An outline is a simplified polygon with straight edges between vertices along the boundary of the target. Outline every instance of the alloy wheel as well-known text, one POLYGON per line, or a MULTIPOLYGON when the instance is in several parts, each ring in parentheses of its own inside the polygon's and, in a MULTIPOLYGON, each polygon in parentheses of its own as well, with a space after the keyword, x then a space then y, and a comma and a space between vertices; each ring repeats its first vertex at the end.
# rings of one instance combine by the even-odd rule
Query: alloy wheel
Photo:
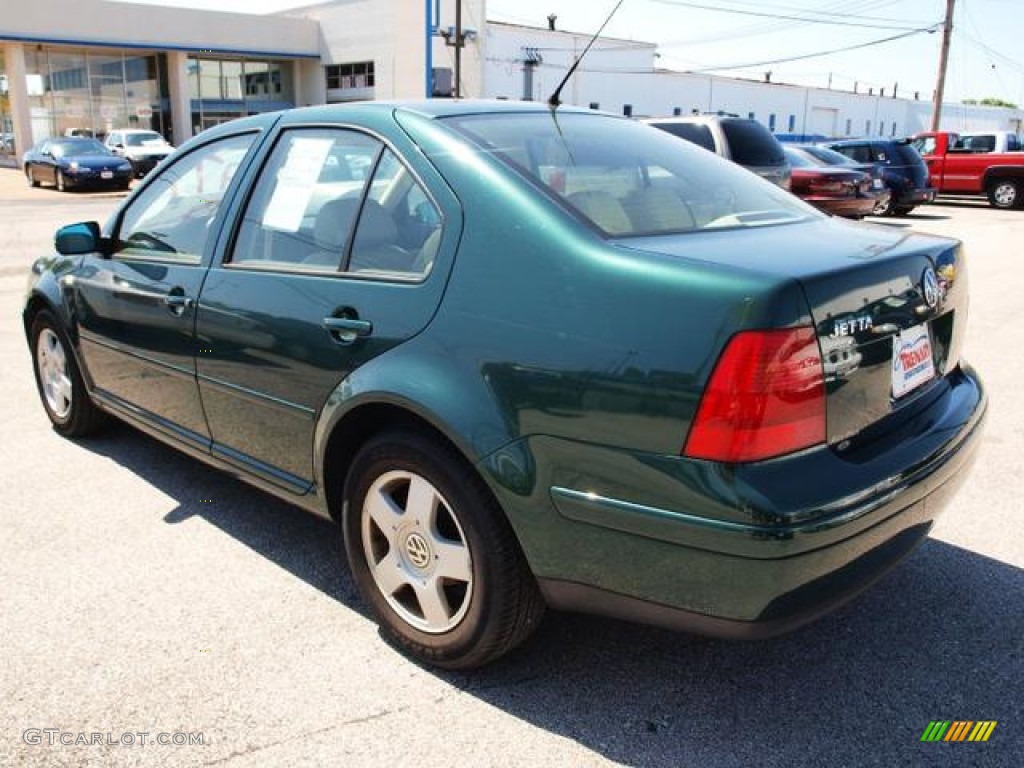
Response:
POLYGON ((52 329, 46 328, 39 335, 37 345, 36 360, 44 397, 51 412, 59 419, 66 419, 71 412, 73 401, 73 390, 71 378, 68 371, 67 356, 61 341, 52 329))
POLYGON ((361 537, 365 556, 372 580, 391 608, 408 624, 425 633, 436 634, 448 632, 460 623, 469 608, 474 587, 472 561, 465 534, 453 510, 435 486, 420 475, 405 470, 388 472, 378 477, 366 494, 361 517, 361 537))

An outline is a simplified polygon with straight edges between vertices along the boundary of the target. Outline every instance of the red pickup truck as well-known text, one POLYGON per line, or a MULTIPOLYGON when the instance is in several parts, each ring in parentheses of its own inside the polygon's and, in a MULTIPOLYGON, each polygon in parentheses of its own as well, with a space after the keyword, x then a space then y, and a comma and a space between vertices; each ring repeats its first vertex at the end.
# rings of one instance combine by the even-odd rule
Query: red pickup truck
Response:
POLYGON ((932 185, 942 194, 985 194, 992 206, 1005 209, 1024 207, 1024 151, 1002 152, 986 152, 958 146, 958 134, 945 132, 926 132, 911 136, 911 143, 923 158, 928 168, 932 185))

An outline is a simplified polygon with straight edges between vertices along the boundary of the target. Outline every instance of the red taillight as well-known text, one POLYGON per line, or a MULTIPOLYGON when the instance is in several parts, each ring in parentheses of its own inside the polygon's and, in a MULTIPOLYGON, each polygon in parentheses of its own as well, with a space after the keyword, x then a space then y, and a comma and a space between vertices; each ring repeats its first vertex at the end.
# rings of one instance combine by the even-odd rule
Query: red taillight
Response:
POLYGON ((808 326, 795 329, 741 332, 731 339, 716 365, 703 396, 683 451, 684 456, 723 462, 756 461, 792 452, 823 442, 826 436, 824 379, 821 357, 814 330, 808 326))
POLYGON ((809 192, 813 195, 842 195, 848 193, 850 188, 847 183, 827 178, 821 179, 812 179, 809 184, 809 192))

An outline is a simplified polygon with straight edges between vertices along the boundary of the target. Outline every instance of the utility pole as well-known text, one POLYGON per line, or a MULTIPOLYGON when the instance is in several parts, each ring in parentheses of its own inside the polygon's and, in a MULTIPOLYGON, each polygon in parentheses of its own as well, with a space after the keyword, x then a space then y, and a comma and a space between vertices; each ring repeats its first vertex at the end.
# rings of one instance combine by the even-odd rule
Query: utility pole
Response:
MULTIPOLYGON (((455 33, 454 68, 454 98, 461 98, 461 52, 464 42, 462 30, 462 0, 456 0, 455 33)), ((954 0, 949 0, 951 6, 954 0)))
POLYGON ((939 130, 947 67, 953 22, 955 0, 947 0, 946 14, 943 26, 943 36, 937 81, 934 96, 931 131, 935 132, 939 130))

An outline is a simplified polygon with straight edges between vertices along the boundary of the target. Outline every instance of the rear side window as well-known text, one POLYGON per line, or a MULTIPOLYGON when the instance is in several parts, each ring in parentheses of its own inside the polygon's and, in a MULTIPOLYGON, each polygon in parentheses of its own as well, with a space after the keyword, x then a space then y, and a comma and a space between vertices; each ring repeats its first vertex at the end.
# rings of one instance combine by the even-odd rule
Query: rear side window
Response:
POLYGON ((783 165, 786 161, 781 145, 764 126, 754 120, 723 120, 721 125, 729 144, 732 159, 739 164, 747 166, 772 166, 783 165))
POLYGON ((715 146, 713 136, 710 130, 706 125, 693 123, 653 123, 654 126, 677 137, 685 139, 715 153, 715 146))
POLYGON ((440 239, 441 216, 431 199, 399 159, 376 139, 347 129, 293 129, 284 133, 261 174, 245 212, 231 259, 232 264, 263 268, 335 273, 344 272, 399 278, 420 277, 430 270, 440 239))
POLYGON ((872 155, 871 148, 867 145, 859 145, 847 145, 835 147, 837 151, 849 157, 853 160, 859 163, 870 163, 876 160, 872 155))

